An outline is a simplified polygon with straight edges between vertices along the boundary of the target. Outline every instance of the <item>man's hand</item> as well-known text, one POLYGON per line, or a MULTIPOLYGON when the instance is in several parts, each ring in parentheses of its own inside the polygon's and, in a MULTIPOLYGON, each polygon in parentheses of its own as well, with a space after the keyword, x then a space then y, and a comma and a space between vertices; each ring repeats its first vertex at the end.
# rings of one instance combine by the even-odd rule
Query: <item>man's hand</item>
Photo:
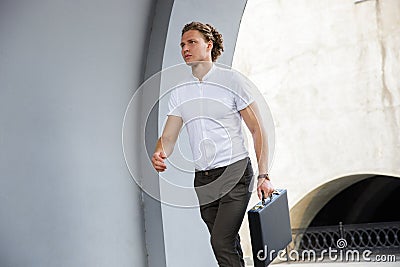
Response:
POLYGON ((263 192, 265 198, 269 197, 274 191, 274 188, 271 182, 268 180, 264 178, 260 178, 262 179, 258 179, 257 188, 257 193, 260 200, 262 200, 263 196, 263 192))
POLYGON ((173 151, 174 146, 178 137, 180 129, 182 128, 183 122, 182 118, 177 116, 172 116, 168 116, 163 132, 161 136, 158 140, 156 145, 154 154, 152 156, 151 160, 152 164, 156 171, 161 172, 165 171, 167 167, 164 161, 173 151))
POLYGON ((156 171, 161 172, 165 171, 165 170, 167 167, 164 161, 164 160, 166 157, 165 153, 161 151, 162 152, 155 152, 152 157, 151 162, 152 160, 152 164, 156 171))

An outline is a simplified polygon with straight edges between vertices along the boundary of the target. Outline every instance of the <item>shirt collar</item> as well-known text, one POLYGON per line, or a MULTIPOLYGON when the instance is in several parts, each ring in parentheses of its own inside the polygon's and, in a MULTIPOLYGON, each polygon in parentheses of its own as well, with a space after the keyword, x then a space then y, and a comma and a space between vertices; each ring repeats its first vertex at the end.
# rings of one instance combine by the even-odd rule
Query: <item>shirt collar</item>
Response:
POLYGON ((204 74, 203 81, 208 79, 210 75, 214 72, 215 68, 215 64, 213 63, 212 62, 212 67, 210 69, 206 74, 205 76, 204 74))
MULTIPOLYGON (((216 68, 214 63, 212 63, 212 65, 210 69, 203 77, 202 81, 206 81, 209 77, 215 70, 216 68)), ((192 74, 192 76, 195 81, 199 81, 199 79, 192 74)))

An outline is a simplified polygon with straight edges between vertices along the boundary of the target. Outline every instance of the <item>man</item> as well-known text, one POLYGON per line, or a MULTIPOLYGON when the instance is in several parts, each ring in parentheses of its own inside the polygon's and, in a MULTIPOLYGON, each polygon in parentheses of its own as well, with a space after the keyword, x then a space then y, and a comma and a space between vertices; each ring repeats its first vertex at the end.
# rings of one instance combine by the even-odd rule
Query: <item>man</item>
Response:
POLYGON ((223 44, 222 35, 211 25, 198 22, 192 22, 183 27, 181 39, 181 54, 187 65, 191 67, 193 77, 191 82, 183 85, 172 92, 170 96, 168 117, 162 134, 157 143, 152 159, 153 166, 159 173, 168 169, 165 160, 172 152, 183 124, 187 129, 196 170, 194 184, 200 206, 201 217, 206 224, 211 236, 211 244, 219 266, 224 267, 244 267, 243 255, 240 245, 240 238, 238 234, 251 194, 251 184, 253 172, 241 129, 242 119, 250 131, 254 142, 254 147, 258 163, 259 175, 257 181, 257 191, 259 199, 269 196, 274 190, 268 175, 268 145, 267 138, 257 106, 248 91, 249 85, 238 73, 217 67, 214 63, 223 51, 223 44))

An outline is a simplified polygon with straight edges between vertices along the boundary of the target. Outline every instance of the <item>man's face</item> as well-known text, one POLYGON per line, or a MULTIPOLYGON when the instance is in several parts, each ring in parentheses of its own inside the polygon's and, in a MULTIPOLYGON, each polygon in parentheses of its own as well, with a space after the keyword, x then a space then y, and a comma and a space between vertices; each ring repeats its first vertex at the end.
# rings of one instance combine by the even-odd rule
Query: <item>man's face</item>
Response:
POLYGON ((206 42, 200 32, 196 30, 189 30, 182 35, 181 42, 181 53, 183 58, 186 63, 190 63, 198 61, 212 61, 211 54, 212 45, 212 41, 206 42))

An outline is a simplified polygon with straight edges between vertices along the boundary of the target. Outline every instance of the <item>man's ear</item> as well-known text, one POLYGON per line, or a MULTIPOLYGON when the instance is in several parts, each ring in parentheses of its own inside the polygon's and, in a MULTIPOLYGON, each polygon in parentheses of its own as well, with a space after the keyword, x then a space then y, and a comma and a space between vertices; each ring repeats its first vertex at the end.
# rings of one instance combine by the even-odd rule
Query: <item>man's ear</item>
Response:
POLYGON ((207 45, 207 49, 212 50, 213 46, 213 43, 210 39, 210 41, 208 41, 207 45))

